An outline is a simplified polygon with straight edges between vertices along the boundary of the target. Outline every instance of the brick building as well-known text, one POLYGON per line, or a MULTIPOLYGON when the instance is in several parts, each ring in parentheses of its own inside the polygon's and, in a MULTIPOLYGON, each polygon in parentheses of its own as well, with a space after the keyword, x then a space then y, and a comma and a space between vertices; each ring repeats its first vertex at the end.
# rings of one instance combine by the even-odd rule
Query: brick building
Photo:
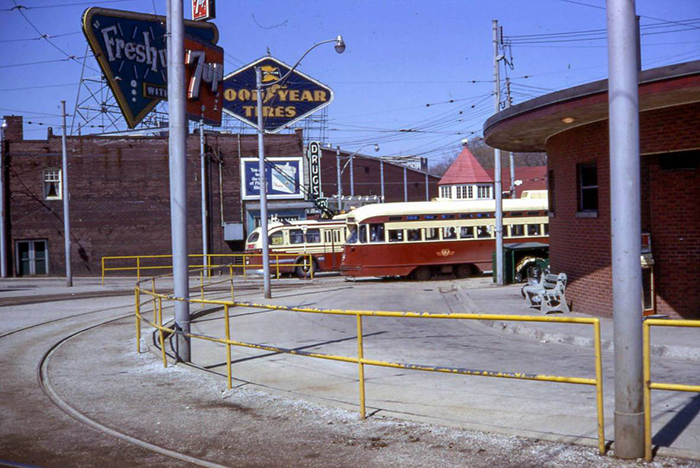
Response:
MULTIPOLYGON (((568 273, 567 295, 573 302, 574 310, 595 315, 611 316, 612 310, 611 240, 607 81, 599 81, 539 97, 512 107, 493 116, 485 123, 485 137, 489 145, 509 151, 546 151, 548 155, 548 173, 550 196, 550 254, 552 271, 568 273)), ((640 72, 639 84, 641 175, 642 187, 641 200, 643 250, 640 254, 640 268, 643 268, 645 310, 674 317, 700 318, 700 290, 697 286, 700 260, 700 60, 640 72)))
MULTIPOLYGON (((136 136, 75 136, 67 138, 73 270, 75 275, 99 275, 103 256, 170 254, 171 250, 168 137, 136 136)), ((59 276, 65 273, 61 156, 61 138, 49 129, 46 140, 24 140, 22 116, 5 116, 7 127, 4 133, 2 177, 5 199, 7 265, 10 276, 33 274, 59 276)), ((206 199, 210 254, 242 251, 244 237, 254 228, 259 218, 259 203, 256 197, 245 197, 244 161, 258 158, 257 135, 205 134, 206 162, 206 199)), ((188 168, 188 247, 190 253, 202 253, 202 228, 199 136, 195 134, 187 138, 188 168)), ((269 200, 269 214, 281 217, 303 219, 318 212, 313 202, 305 197, 309 177, 302 173, 296 185, 301 185, 296 196, 269 200)), ((306 172, 302 134, 266 135, 265 152, 269 162, 296 160, 306 172)), ((380 194, 379 162, 377 158, 354 157, 355 195, 380 194)), ((386 200, 403 199, 403 168, 385 163, 386 200)), ((424 200, 424 172, 407 169, 410 199, 424 200)), ((335 170, 335 153, 324 152, 322 171, 335 170)), ((337 186, 336 178, 323 176, 324 189, 333 194, 337 186)), ((349 183, 343 174, 343 185, 349 183)))

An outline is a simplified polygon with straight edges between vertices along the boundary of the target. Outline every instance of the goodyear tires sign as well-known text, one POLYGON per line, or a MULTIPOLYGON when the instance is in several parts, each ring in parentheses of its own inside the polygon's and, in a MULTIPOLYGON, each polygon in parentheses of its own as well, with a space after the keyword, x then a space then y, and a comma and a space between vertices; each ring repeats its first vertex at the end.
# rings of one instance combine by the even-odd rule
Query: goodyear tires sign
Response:
POLYGON ((328 87, 295 69, 285 80, 281 81, 292 67, 273 57, 263 57, 224 77, 224 90, 223 111, 257 129, 257 112, 256 67, 262 70, 262 109, 264 130, 268 133, 276 133, 298 121, 330 104, 334 97, 332 90, 328 87))

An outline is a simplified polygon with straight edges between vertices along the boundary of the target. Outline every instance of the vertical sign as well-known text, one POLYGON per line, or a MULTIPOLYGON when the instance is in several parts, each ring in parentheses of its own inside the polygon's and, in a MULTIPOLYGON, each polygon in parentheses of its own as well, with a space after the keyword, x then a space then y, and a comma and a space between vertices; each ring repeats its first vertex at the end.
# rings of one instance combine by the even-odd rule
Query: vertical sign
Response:
POLYGON ((309 162, 310 184, 310 193, 311 199, 315 199, 322 198, 321 173, 321 143, 316 141, 310 141, 307 147, 307 157, 309 162))
POLYGON ((192 0, 192 19, 196 21, 203 20, 215 19, 215 0, 192 0))
POLYGON ((203 119, 206 124, 217 126, 221 126, 222 114, 223 80, 224 53, 222 48, 191 37, 185 37, 184 41, 186 50, 185 57, 187 92, 187 113, 189 118, 196 121, 203 119))

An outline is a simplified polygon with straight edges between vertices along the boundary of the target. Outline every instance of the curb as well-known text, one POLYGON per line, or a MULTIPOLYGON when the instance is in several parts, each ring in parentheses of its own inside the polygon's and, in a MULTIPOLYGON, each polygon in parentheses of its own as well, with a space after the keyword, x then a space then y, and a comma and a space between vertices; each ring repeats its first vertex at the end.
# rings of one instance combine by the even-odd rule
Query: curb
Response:
MULTIPOLYGON (((545 331, 525 322, 490 321, 486 320, 476 320, 480 325, 488 327, 497 332, 507 333, 543 342, 550 342, 570 345, 579 347, 594 348, 594 339, 586 337, 563 333, 545 331)), ((700 361, 700 348, 681 346, 651 344, 651 355, 655 357, 666 357, 677 358, 695 361, 700 361)), ((464 306, 468 313, 484 314, 464 289, 458 286, 456 290, 458 299, 464 306)), ((605 351, 614 351, 614 341, 601 338, 601 349, 605 351)))

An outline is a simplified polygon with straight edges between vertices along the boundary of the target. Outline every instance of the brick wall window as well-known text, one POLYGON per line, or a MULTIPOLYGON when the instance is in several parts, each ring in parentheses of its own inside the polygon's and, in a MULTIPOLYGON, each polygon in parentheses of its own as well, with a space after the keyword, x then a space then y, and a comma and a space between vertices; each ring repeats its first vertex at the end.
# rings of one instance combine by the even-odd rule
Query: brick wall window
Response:
POLYGON ((584 212, 597 213, 598 209, 598 188, 597 167, 596 163, 577 164, 578 212, 584 212))
POLYGON ((43 171, 43 191, 45 200, 58 200, 62 199, 62 184, 61 169, 47 169, 43 171))
POLYGON ((548 210, 550 214, 554 214, 556 206, 555 203, 555 177, 554 170, 550 169, 548 172, 547 186, 548 190, 548 210))

